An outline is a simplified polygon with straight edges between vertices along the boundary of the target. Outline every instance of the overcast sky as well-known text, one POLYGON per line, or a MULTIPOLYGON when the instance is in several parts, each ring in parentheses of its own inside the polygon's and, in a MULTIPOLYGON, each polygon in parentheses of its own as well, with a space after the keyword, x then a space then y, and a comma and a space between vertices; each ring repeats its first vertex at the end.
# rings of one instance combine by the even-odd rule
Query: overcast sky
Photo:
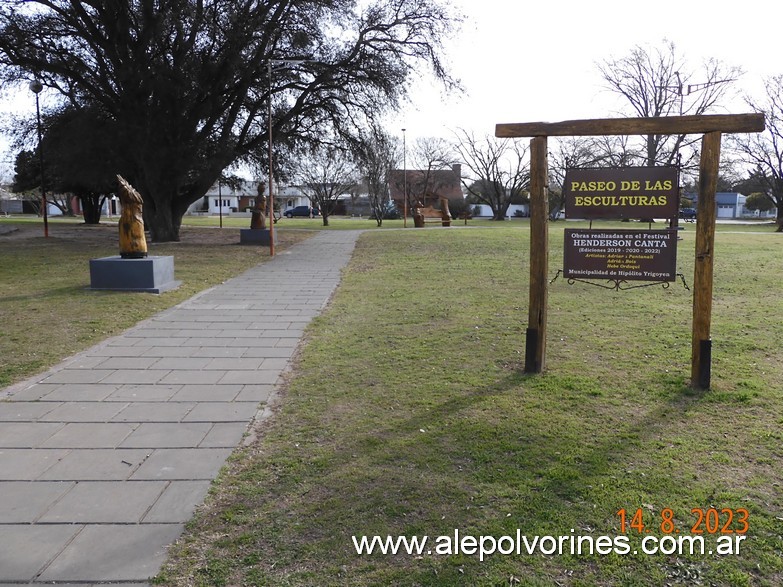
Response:
MULTIPOLYGON (((705 58, 717 58, 729 66, 739 66, 746 72, 737 85, 742 91, 761 96, 761 78, 783 73, 783 38, 780 27, 783 20, 783 3, 779 0, 749 0, 727 3, 710 0, 654 0, 642 3, 625 0, 451 0, 467 17, 462 30, 445 48, 454 75, 462 80, 467 92, 461 96, 445 95, 430 82, 418 82, 414 90, 415 104, 390 121, 389 131, 395 133, 406 127, 407 136, 450 136, 455 128, 469 128, 479 135, 493 134, 496 123, 549 121, 618 116, 622 102, 603 88, 595 62, 626 56, 635 45, 663 46, 664 38, 675 43, 679 54, 695 72, 705 58)), ((727 112, 738 113, 750 111, 739 99, 728 107, 727 112)))

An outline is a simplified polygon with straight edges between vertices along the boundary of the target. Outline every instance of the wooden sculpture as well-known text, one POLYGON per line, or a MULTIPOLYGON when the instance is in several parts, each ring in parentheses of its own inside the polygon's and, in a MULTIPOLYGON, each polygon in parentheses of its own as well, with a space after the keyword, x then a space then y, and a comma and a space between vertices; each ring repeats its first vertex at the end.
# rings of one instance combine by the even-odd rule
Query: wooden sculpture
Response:
POLYGON ((119 223, 119 232, 120 254, 121 258, 134 259, 147 257, 147 245, 144 230, 143 213, 143 201, 141 195, 121 176, 117 175, 119 186, 118 194, 121 205, 121 213, 119 223))
POLYGON ((266 216, 265 212, 266 208, 266 199, 264 195, 265 186, 263 183, 259 183, 257 189, 257 196, 255 205, 251 212, 252 213, 250 229, 266 229, 266 216))

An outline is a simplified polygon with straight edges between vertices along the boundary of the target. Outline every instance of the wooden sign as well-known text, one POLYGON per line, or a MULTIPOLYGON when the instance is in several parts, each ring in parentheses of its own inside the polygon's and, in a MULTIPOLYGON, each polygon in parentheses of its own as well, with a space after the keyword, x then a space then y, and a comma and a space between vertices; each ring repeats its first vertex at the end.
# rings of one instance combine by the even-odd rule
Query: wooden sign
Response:
POLYGON ((623 230, 565 229, 564 264, 564 274, 566 278, 664 282, 676 281, 676 272, 677 234, 675 230, 641 231, 623 230))
POLYGON ((672 218, 677 216, 679 204, 678 176, 676 167, 634 167, 630 168, 607 168, 567 169, 564 186, 565 212, 566 218, 596 219, 625 218, 672 218))

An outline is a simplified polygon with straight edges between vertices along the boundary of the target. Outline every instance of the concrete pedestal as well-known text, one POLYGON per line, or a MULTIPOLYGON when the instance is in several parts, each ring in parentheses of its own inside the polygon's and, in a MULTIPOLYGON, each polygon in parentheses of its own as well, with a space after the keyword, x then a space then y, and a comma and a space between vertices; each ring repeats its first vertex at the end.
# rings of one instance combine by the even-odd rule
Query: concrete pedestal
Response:
MULTIPOLYGON (((270 229, 240 229, 240 244, 270 246, 270 229)), ((275 244, 277 244, 277 235, 275 230, 275 244)))
POLYGON ((90 289, 101 290, 135 291, 153 293, 161 293, 178 287, 182 282, 174 280, 174 256, 155 256, 139 259, 125 259, 118 256, 108 257, 90 260, 90 274, 91 282, 90 289))

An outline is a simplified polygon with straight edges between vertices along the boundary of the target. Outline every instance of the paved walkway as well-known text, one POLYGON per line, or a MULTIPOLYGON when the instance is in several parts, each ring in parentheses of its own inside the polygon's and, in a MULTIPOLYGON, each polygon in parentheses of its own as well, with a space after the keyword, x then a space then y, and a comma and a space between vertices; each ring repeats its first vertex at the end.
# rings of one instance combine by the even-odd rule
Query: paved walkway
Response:
POLYGON ((0 392, 0 438, 0 585, 39 584, 96 584, 145 585, 165 561, 166 547, 178 538, 197 505, 201 503, 213 479, 274 391, 296 348, 306 324, 321 311, 340 281, 340 274, 353 250, 359 231, 323 232, 232 280, 200 294, 67 361, 46 374, 0 392))

